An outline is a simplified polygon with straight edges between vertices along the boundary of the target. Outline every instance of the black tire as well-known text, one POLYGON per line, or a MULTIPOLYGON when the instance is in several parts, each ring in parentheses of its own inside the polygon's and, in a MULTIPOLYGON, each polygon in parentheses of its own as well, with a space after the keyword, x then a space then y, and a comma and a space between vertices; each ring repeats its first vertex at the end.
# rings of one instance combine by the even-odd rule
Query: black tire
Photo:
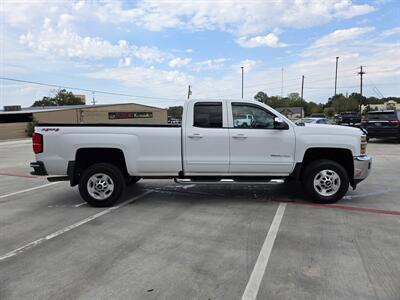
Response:
POLYGON ((132 185, 136 183, 142 179, 143 178, 139 177, 129 176, 127 180, 127 185, 132 185))
MULTIPOLYGON (((322 159, 310 163, 306 168, 302 174, 302 181, 303 187, 306 193, 311 199, 313 202, 318 203, 325 204, 337 202, 339 200, 345 195, 349 187, 349 176, 347 172, 343 166, 334 161, 322 159), (331 182, 327 189, 325 189, 327 195, 323 195, 324 190, 318 190, 318 187, 314 187, 314 179, 318 179, 316 174, 321 174, 322 170, 326 170, 333 171, 337 174, 340 179, 340 185, 338 180, 327 180, 331 182), (333 183, 337 183, 338 189, 335 193, 333 188, 331 188, 333 183), (333 194, 329 194, 333 192, 333 194)), ((324 176, 320 176, 321 181, 324 181, 324 176)), ((326 172, 329 174, 334 174, 331 172, 326 172)), ((321 188, 321 185, 318 186, 321 188)))
MULTIPOLYGON (((79 191, 82 198, 88 203, 93 206, 98 207, 106 207, 113 206, 118 200, 123 193, 125 186, 125 179, 120 169, 113 165, 108 163, 98 163, 90 166, 84 171, 81 177, 79 184, 79 191), (93 185, 93 179, 96 178, 94 174, 105 174, 104 178, 107 178, 107 180, 102 179, 104 177, 97 177, 101 179, 99 179, 104 181, 106 186, 113 186, 112 191, 110 187, 105 193, 101 192, 97 194, 100 195, 104 194, 105 198, 100 200, 93 197, 90 192, 88 184, 89 179, 93 185)), ((96 193, 96 190, 94 193, 92 190, 92 194, 96 193)))

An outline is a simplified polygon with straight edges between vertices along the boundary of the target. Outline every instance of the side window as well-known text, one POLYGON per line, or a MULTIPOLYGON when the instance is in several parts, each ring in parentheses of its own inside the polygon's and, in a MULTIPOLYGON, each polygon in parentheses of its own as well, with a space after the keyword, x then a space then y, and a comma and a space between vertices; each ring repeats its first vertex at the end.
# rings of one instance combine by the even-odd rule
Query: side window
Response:
POLYGON ((327 123, 325 119, 321 119, 316 122, 319 124, 327 124, 327 123))
POLYGON ((275 116, 271 113, 260 108, 254 105, 243 104, 241 103, 232 103, 233 120, 233 124, 234 128, 255 128, 274 129, 274 122, 275 116))
POLYGON ((193 126, 199 127, 210 128, 222 128, 223 124, 222 113, 222 102, 204 102, 202 103, 195 103, 194 108, 194 121, 193 126))

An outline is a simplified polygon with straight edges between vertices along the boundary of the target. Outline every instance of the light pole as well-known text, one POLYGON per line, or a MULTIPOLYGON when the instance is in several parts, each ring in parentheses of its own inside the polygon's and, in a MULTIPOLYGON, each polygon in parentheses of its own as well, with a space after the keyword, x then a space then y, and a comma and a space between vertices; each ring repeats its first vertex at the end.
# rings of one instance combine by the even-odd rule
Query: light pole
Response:
POLYGON ((335 79, 335 83, 334 96, 336 96, 337 92, 337 77, 338 65, 338 61, 339 57, 336 57, 336 64, 335 79))
POLYGON ((244 90, 244 68, 242 65, 241 69, 242 79, 242 88, 241 97, 243 100, 244 90))
POLYGON ((301 92, 301 118, 303 118, 303 103, 304 99, 303 98, 304 82, 304 75, 302 75, 302 79, 301 92))

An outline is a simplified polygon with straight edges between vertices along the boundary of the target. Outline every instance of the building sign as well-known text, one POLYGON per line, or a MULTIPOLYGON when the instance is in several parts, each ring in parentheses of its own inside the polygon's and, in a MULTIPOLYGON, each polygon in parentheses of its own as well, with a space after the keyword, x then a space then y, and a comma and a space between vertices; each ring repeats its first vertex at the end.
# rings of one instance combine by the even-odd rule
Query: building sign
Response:
POLYGON ((108 117, 110 120, 119 119, 127 119, 146 118, 153 118, 153 113, 151 112, 110 112, 108 113, 108 117))

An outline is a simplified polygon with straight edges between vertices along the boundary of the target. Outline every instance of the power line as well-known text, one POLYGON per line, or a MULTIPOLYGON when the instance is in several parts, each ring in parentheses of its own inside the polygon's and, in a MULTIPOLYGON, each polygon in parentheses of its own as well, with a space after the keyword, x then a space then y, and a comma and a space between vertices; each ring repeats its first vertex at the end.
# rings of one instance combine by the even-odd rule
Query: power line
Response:
POLYGON ((61 85, 51 84, 33 81, 24 80, 12 78, 4 77, 0 77, 0 80, 3 80, 16 82, 32 84, 51 87, 69 89, 83 91, 87 92, 94 93, 109 95, 122 96, 124 97, 137 98, 149 99, 160 100, 185 101, 184 100, 183 98, 169 98, 161 97, 149 96, 137 95, 121 93, 104 91, 100 90, 88 89, 76 87, 65 86, 61 85))

